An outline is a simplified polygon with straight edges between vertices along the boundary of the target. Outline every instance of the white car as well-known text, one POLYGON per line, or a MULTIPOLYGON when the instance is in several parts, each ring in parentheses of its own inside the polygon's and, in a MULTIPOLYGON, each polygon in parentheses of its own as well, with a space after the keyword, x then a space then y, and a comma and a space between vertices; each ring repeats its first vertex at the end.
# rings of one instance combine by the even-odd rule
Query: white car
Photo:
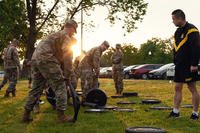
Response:
POLYGON ((170 64, 166 64, 159 68, 154 70, 150 71, 148 74, 149 79, 167 79, 167 74, 166 74, 168 69, 173 66, 174 66, 174 63, 168 63, 170 64))
MULTIPOLYGON (((168 68, 167 73, 166 71, 167 79, 172 79, 174 77, 175 73, 175 66, 170 66, 172 67, 168 68)), ((200 78, 200 64, 198 64, 199 69, 198 72, 198 78, 200 78)))
POLYGON ((170 66, 172 67, 169 67, 166 73, 167 79, 172 79, 174 77, 175 73, 175 66, 170 66))
POLYGON ((4 71, 0 71, 0 78, 3 78, 4 76, 4 71))

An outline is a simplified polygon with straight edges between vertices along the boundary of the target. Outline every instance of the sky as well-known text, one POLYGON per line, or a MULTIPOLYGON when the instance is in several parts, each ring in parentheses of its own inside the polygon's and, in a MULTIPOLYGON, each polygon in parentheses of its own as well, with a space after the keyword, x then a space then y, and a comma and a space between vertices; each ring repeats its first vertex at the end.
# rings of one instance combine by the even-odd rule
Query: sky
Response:
MULTIPOLYGON (((141 44, 146 42, 147 40, 152 38, 153 37, 157 37, 162 39, 166 39, 171 37, 174 33, 176 29, 176 28, 172 22, 171 16, 171 12, 176 9, 181 9, 185 12, 187 21, 193 24, 198 28, 200 29, 200 16, 199 14, 200 10, 199 6, 200 4, 200 0, 145 0, 148 4, 147 12, 145 16, 143 16, 144 20, 140 23, 136 23, 138 28, 131 33, 130 33, 125 36, 123 36, 124 32, 119 25, 119 24, 112 25, 105 21, 106 14, 106 10, 104 8, 100 8, 100 7, 96 9, 95 10, 90 17, 88 17, 84 15, 84 20, 93 20, 95 24, 95 27, 91 30, 88 31, 84 30, 83 37, 83 48, 84 50, 88 50, 93 47, 100 45, 104 40, 107 40, 110 44, 111 46, 115 46, 116 43, 130 43, 134 45, 135 47, 139 48, 141 44)), ((78 40, 77 45, 74 49, 76 50, 80 50, 80 25, 79 28, 78 32, 76 36, 78 40)))

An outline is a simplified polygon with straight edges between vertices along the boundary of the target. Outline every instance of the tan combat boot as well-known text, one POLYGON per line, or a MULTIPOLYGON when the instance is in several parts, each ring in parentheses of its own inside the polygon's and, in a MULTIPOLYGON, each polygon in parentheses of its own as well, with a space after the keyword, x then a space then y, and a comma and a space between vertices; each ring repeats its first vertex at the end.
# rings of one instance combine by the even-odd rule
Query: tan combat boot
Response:
POLYGON ((31 116, 31 111, 30 110, 26 110, 25 108, 22 120, 22 122, 27 123, 32 122, 30 121, 34 121, 33 120, 31 116))
POLYGON ((68 116, 65 115, 63 110, 57 110, 57 119, 58 123, 72 122, 74 121, 72 117, 68 116))

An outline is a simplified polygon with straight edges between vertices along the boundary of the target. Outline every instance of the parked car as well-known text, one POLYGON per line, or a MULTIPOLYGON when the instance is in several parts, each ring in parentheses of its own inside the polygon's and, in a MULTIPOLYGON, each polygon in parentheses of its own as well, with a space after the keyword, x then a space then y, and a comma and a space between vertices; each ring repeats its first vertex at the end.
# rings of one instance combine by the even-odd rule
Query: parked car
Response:
POLYGON ((150 79, 167 79, 167 74, 166 74, 168 69, 173 66, 174 66, 174 63, 171 63, 164 65, 157 69, 153 70, 149 72, 148 77, 150 79))
POLYGON ((170 66, 172 67, 169 67, 166 73, 167 79, 173 79, 173 78, 175 74, 175 66, 170 66))
POLYGON ((102 78, 112 78, 112 67, 104 67, 100 69, 100 72, 99 77, 102 78))
POLYGON ((160 68, 163 64, 142 64, 144 65, 140 65, 131 70, 131 75, 134 77, 132 78, 137 78, 148 79, 148 73, 153 70, 160 68))
MULTIPOLYGON (((169 67, 166 73, 167 79, 173 79, 175 74, 175 66, 171 66, 170 69, 169 67)), ((200 64, 198 64, 198 79, 200 79, 200 64)))
POLYGON ((127 67, 123 70, 124 74, 124 78, 127 79, 128 79, 132 78, 131 71, 132 69, 140 65, 132 65, 127 67))
POLYGON ((4 77, 4 71, 0 71, 0 78, 4 77))

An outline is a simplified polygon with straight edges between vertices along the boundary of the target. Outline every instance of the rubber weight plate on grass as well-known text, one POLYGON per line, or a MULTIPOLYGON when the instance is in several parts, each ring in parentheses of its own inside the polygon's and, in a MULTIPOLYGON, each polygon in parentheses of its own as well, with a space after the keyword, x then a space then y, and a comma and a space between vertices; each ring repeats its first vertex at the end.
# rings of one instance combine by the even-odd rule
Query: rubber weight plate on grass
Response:
POLYGON ((87 109, 83 112, 86 113, 104 113, 109 111, 105 109, 104 109, 87 109))
POLYGON ((107 101, 107 97, 104 91, 103 91, 99 89, 94 89, 90 91, 89 91, 87 95, 86 96, 86 102, 90 103, 94 103, 98 105, 99 106, 105 106, 107 101))
POLYGON ((112 110, 115 110, 113 111, 124 112, 135 112, 136 110, 135 109, 127 108, 117 108, 112 110))
POLYGON ((136 104, 136 102, 124 101, 121 101, 117 102, 117 104, 136 104))
POLYGON ((150 109, 157 110, 172 110, 173 108, 172 107, 164 106, 154 106, 150 107, 150 109))
POLYGON ((124 98, 124 96, 122 95, 115 95, 111 96, 111 98, 124 98))
POLYGON ((193 105, 189 104, 184 104, 186 105, 182 105, 181 108, 193 108, 193 105))
POLYGON ((138 96, 138 93, 136 92, 125 92, 124 91, 123 96, 126 97, 138 96))
POLYGON ((142 99, 142 104, 157 104, 161 103, 161 101, 157 99, 144 99, 143 101, 142 99))
POLYGON ((166 133, 166 130, 160 128, 150 127, 129 127, 131 128, 126 128, 125 133, 166 133))
POLYGON ((102 108, 103 109, 112 110, 118 108, 117 106, 107 105, 102 108))

